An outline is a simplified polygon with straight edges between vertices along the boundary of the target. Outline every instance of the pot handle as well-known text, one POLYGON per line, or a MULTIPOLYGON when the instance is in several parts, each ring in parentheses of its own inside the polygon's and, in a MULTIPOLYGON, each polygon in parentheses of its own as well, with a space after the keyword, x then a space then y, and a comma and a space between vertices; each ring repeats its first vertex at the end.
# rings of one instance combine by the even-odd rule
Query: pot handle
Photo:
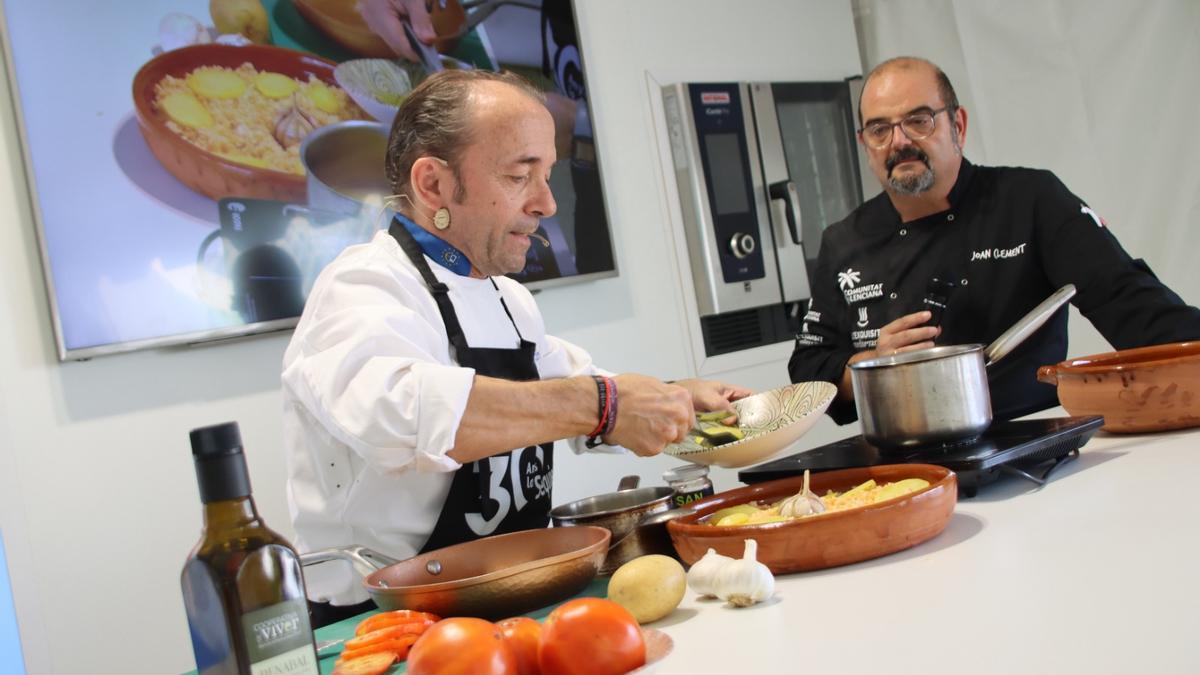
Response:
POLYGON ((1057 310, 1067 303, 1077 293, 1074 284, 1066 284, 1025 315, 985 348, 984 354, 986 367, 990 367, 1010 353, 1049 320, 1057 310))
POLYGON ((361 577, 365 578, 379 569, 395 564, 400 561, 363 546, 353 545, 344 547, 333 547, 302 554, 298 557, 303 567, 334 560, 347 560, 361 577))
POLYGON ((622 477, 619 481, 617 490, 620 491, 634 489, 638 487, 640 483, 640 475, 627 475, 622 477))
POLYGON ((644 516, 638 523, 638 528, 663 524, 674 519, 691 515, 695 513, 694 509, 684 506, 644 516))
POLYGON ((665 511, 648 514, 642 517, 633 528, 621 538, 614 541, 610 541, 610 549, 615 548, 618 544, 636 536, 642 530, 659 526, 664 526, 669 521, 694 514, 695 512, 691 507, 678 507, 665 511))
POLYGON ((1037 380, 1040 382, 1051 385, 1058 385, 1058 378, 1057 367, 1052 365, 1046 365, 1038 368, 1036 375, 1037 380))

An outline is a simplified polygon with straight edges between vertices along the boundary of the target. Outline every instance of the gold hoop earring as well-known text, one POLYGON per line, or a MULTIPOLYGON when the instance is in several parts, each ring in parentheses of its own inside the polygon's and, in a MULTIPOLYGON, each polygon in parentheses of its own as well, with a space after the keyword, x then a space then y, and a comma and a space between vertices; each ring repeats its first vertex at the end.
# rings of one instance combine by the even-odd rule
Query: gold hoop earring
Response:
POLYGON ((434 226, 439 230, 444 230, 449 229, 451 217, 448 208, 442 207, 437 210, 434 215, 433 222, 434 226))

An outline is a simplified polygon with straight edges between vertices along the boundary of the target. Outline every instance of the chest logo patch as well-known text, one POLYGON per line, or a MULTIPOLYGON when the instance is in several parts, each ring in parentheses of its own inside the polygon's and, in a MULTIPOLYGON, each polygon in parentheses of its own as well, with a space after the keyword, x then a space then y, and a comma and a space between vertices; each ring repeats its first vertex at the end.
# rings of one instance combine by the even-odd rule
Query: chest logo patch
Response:
POLYGON ((860 306, 858 309, 858 320, 856 325, 861 328, 865 327, 869 324, 868 313, 868 308, 865 306, 860 306))
POLYGON ((838 284, 843 293, 848 304, 883 296, 883 283, 872 283, 862 284, 862 272, 848 267, 846 270, 837 274, 838 284))

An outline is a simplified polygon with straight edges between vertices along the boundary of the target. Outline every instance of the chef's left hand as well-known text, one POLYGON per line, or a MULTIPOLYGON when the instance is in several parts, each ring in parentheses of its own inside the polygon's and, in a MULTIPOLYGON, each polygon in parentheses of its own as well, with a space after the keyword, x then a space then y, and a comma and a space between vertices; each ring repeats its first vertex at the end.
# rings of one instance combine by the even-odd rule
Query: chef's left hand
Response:
POLYGON ((730 402, 752 395, 752 391, 746 388, 717 381, 694 379, 677 380, 674 384, 687 390, 692 396, 694 409, 700 412, 723 410, 730 412, 730 419, 724 420, 727 425, 736 422, 736 414, 730 402))

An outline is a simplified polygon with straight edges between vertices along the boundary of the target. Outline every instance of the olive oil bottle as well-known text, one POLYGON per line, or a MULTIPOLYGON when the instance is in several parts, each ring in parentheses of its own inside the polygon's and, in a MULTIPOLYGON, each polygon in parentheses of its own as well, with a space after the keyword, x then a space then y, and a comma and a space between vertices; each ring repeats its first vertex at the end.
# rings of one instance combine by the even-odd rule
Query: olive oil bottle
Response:
POLYGON ((318 675, 319 671, 299 558, 290 544, 262 522, 253 499, 237 422, 228 423, 191 430, 190 439, 204 515, 204 525, 200 541, 189 555, 180 578, 198 672, 202 675, 318 675))

